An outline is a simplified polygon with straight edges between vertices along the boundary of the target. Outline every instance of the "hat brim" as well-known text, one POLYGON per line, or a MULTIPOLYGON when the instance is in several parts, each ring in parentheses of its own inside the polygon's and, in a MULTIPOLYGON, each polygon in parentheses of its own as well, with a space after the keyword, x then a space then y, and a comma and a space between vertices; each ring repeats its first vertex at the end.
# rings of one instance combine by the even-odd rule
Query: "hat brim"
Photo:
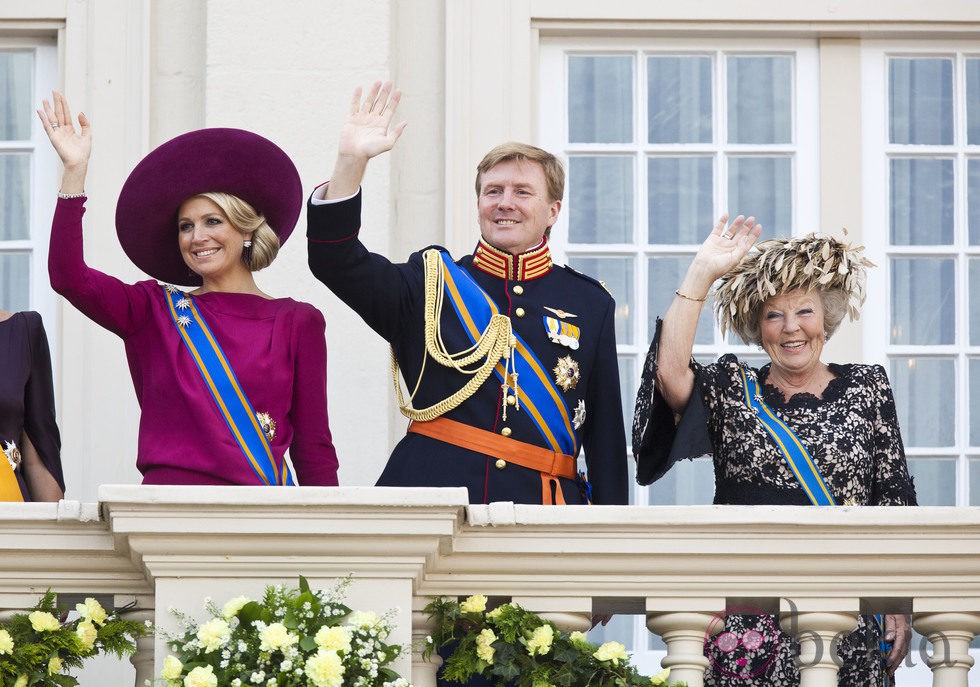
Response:
POLYGON ((303 196, 301 181, 295 165, 281 148, 262 136, 245 130, 230 128, 211 128, 193 131, 173 138, 150 152, 132 171, 121 190, 116 209, 116 230, 122 248, 137 267, 161 282, 197 287, 203 280, 186 266, 178 246, 177 213, 182 203, 192 196, 208 192, 222 192, 234 195, 247 202, 264 217, 283 244, 294 230, 302 208, 303 196))

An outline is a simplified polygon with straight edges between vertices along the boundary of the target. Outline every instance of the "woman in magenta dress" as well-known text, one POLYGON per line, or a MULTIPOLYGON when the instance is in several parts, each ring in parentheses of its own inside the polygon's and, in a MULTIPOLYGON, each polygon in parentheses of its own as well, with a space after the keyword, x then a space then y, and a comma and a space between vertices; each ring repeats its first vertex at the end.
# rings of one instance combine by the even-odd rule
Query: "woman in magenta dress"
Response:
POLYGON ((65 97, 56 91, 37 113, 65 168, 52 227, 49 272, 53 288, 91 319, 122 338, 141 411, 137 463, 145 484, 190 484, 237 485, 292 484, 294 478, 284 462, 287 450, 299 485, 337 485, 337 462, 327 417, 325 323, 321 313, 309 304, 267 295, 258 288, 251 273, 270 264, 294 227, 304 200, 298 173, 286 154, 273 143, 253 133, 236 129, 204 129, 178 136, 150 152, 132 172, 121 191, 116 210, 117 235, 126 254, 153 279, 130 285, 85 265, 82 235, 86 174, 92 139, 88 119, 80 113, 76 129, 65 97), (209 368, 199 342, 214 346, 215 365, 209 368), (222 396, 220 376, 235 390, 222 396), (233 406, 239 403, 246 414, 236 418, 233 406), (192 331, 204 338, 195 345, 192 331))
POLYGON ((60 459, 60 435, 55 419, 55 407, 49 347, 40 315, 31 311, 12 313, 0 309, 0 421, 0 481, 0 501, 57 501, 63 497, 64 483, 60 459))

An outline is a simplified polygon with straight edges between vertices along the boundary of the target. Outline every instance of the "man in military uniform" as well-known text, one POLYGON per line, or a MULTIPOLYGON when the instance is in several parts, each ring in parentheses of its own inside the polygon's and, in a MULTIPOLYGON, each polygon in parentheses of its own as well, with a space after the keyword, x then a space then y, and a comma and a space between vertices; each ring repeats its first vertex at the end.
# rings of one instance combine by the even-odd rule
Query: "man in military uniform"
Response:
POLYGON ((466 486, 472 503, 499 501, 554 504, 626 504, 628 498, 626 451, 615 340, 613 299, 598 282, 571 269, 554 266, 546 239, 561 207, 565 174, 559 160, 545 151, 525 144, 507 143, 492 150, 479 165, 476 184, 481 237, 474 253, 455 262, 444 248, 434 247, 413 254, 406 263, 397 264, 367 250, 358 238, 361 201, 360 184, 369 159, 392 148, 406 124, 391 125, 400 94, 377 82, 364 99, 356 89, 350 114, 342 130, 337 164, 330 182, 314 191, 308 209, 309 264, 314 275, 391 344, 393 373, 403 413, 412 420, 405 437, 397 444, 377 484, 387 486, 466 486), (576 473, 576 456, 584 447, 587 477, 576 473), (399 366, 410 398, 404 399, 397 380, 399 366))

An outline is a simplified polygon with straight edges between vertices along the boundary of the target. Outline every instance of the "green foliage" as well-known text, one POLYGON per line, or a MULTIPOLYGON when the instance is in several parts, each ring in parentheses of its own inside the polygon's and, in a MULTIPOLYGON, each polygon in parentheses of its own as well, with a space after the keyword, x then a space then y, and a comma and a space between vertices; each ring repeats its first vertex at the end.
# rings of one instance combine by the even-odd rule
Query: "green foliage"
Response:
MULTIPOLYGON (((490 611, 485 610, 486 598, 476 594, 461 602, 439 598, 424 608, 434 622, 431 640, 423 653, 426 658, 442 647, 453 647, 451 654, 446 658, 442 675, 444 680, 464 684, 477 673, 496 686, 535 687, 668 687, 669 669, 653 677, 643 676, 632 666, 623 646, 612 641, 600 647, 588 642, 582 632, 566 633, 549 621, 514 604, 505 604, 490 611)), ((670 683, 669 687, 686 687, 685 683, 670 683)))
POLYGON ((88 658, 102 654, 111 654, 121 658, 136 653, 136 640, 151 631, 140 622, 120 619, 115 613, 108 614, 92 597, 87 599, 72 612, 58 608, 56 595, 50 589, 40 598, 31 612, 14 614, 9 621, 0 623, 0 687, 74 687, 79 682, 66 671, 81 667, 88 658))
POLYGON ((180 634, 165 636, 172 652, 164 664, 160 679, 168 687, 182 686, 189 675, 211 673, 206 680, 191 682, 231 687, 274 684, 278 687, 318 687, 338 680, 367 687, 411 687, 387 666, 407 649, 386 642, 393 629, 393 611, 379 618, 373 614, 352 611, 342 600, 352 578, 342 580, 328 592, 311 589, 307 580, 300 575, 297 587, 269 585, 258 602, 241 596, 230 600, 220 609, 208 599, 203 606, 210 617, 200 624, 185 613, 174 612, 184 629, 180 634))

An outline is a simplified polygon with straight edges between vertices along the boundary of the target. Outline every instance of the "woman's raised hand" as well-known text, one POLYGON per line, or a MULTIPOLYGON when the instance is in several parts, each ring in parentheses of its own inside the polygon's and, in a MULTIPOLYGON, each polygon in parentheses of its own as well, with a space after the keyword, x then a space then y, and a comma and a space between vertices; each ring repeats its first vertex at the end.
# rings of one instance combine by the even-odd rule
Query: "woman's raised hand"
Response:
POLYGON ((372 86, 367 95, 363 98, 361 86, 356 88, 352 98, 350 112, 342 129, 338 149, 338 155, 365 159, 369 159, 391 149, 407 125, 404 121, 392 127, 392 121, 401 97, 401 90, 393 90, 391 82, 376 81, 372 86))
POLYGON ((91 152, 92 143, 90 126, 87 117, 81 112, 78 116, 78 129, 75 128, 67 100, 62 93, 53 90, 52 95, 53 104, 47 100, 43 100, 43 109, 38 109, 37 113, 46 133, 59 156, 66 170, 87 165, 91 152))
POLYGON ((761 234, 762 224, 757 224, 754 217, 745 218, 742 214, 729 224, 727 214, 721 216, 699 249, 693 262, 710 275, 712 282, 726 273, 742 259, 761 234))

